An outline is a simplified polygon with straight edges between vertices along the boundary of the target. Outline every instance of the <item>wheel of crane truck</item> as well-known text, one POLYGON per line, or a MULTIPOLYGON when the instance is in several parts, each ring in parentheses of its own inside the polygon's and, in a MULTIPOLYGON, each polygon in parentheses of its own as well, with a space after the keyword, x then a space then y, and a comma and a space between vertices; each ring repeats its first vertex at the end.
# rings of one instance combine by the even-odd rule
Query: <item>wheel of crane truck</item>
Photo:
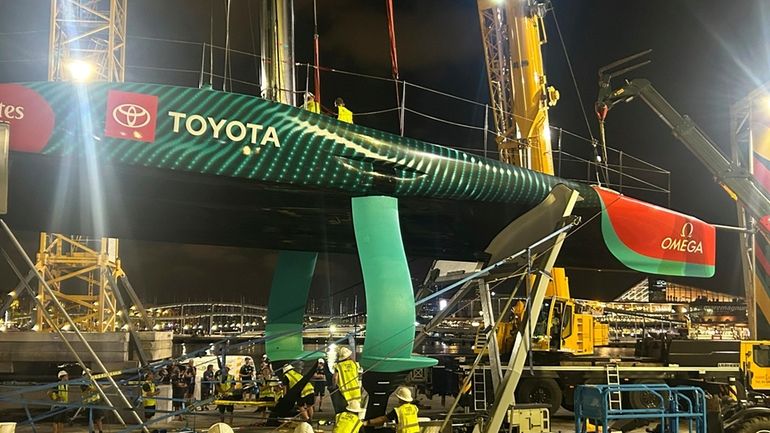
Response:
POLYGON ((770 433, 770 417, 757 417, 744 422, 734 433, 770 433))
POLYGON ((524 403, 538 403, 548 405, 552 415, 560 408, 562 401, 562 391, 559 385, 554 379, 544 378, 529 378, 521 381, 517 388, 516 392, 517 402, 524 403))
MULTIPOLYGON (((660 407, 660 399, 655 392, 635 391, 633 392, 627 392, 623 403, 625 408, 632 409, 650 409, 660 407)), ((665 385, 665 381, 661 379, 641 379, 634 381, 634 384, 643 385, 665 385)), ((659 394, 663 397, 664 401, 668 399, 668 393, 662 392, 657 394, 659 394)))

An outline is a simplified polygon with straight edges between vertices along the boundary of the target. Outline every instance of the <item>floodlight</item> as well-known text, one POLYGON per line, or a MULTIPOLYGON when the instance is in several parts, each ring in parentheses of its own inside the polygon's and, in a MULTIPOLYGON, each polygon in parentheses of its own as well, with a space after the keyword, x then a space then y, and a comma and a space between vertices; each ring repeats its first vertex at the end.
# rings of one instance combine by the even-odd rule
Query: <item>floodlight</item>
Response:
POLYGON ((88 81, 92 78, 95 69, 93 64, 91 63, 80 60, 68 60, 65 64, 66 69, 68 72, 70 79, 77 82, 84 82, 88 81))

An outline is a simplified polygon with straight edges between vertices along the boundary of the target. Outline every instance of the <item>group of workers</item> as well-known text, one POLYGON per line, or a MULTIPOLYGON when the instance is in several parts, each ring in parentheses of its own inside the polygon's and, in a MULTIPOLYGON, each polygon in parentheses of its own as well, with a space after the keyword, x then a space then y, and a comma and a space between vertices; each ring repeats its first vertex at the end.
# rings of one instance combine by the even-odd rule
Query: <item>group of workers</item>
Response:
MULTIPOLYGON (((338 96, 335 100, 334 104, 337 109, 337 120, 348 123, 353 123, 353 113, 347 108, 343 99, 338 96)), ((315 98, 314 94, 307 92, 303 106, 305 110, 318 114, 321 114, 321 105, 315 98)))
MULTIPOLYGON (((416 405, 412 404, 413 398, 410 389, 402 386, 396 390, 395 394, 399 401, 399 405, 385 415, 369 419, 361 419, 365 410, 362 406, 362 392, 361 383, 359 378, 360 368, 358 364, 353 358, 353 353, 348 347, 342 347, 338 353, 338 360, 335 366, 332 394, 336 393, 344 399, 344 404, 335 405, 335 419, 333 433, 358 433, 362 426, 380 426, 388 422, 395 423, 396 433, 419 433, 418 410, 416 405)), ((314 387, 305 381, 297 401, 297 406, 300 417, 307 421, 311 421, 313 414, 313 400, 314 387)), ((283 368, 289 393, 294 386, 298 386, 303 377, 291 364, 286 364, 283 368)), ((295 433, 313 433, 312 426, 307 422, 303 422, 296 428, 295 433)), ((325 369, 325 363, 323 359, 319 359, 318 364, 325 369)))
MULTIPOLYGON (((58 381, 53 389, 49 390, 47 395, 54 403, 51 410, 53 414, 53 425, 52 429, 53 433, 63 433, 65 424, 70 420, 69 418, 72 413, 70 409, 69 375, 66 370, 60 370, 57 375, 58 381)), ((80 386, 82 404, 86 407, 91 432, 97 430, 102 433, 103 425, 103 420, 107 412, 100 407, 102 399, 96 387, 93 383, 82 383, 80 386)), ((85 370, 82 376, 86 376, 85 370)))
MULTIPOLYGON (((324 384, 329 389, 336 413, 333 433, 357 433, 362 426, 378 426, 390 422, 395 424, 397 433, 418 433, 417 408, 412 402, 411 391, 405 387, 398 388, 395 394, 401 404, 386 415, 370 419, 363 419, 362 394, 359 365, 355 360, 351 349, 342 346, 338 352, 334 371, 328 368, 323 358, 319 359, 311 381, 291 363, 286 364, 275 374, 269 361, 265 355, 258 374, 250 358, 245 358, 239 373, 239 382, 227 366, 214 373, 213 366, 209 365, 203 375, 201 391, 201 400, 216 398, 220 415, 220 421, 224 422, 225 413, 229 411, 231 424, 234 405, 227 405, 224 401, 249 401, 253 399, 278 404, 286 397, 294 400, 285 402, 295 406, 298 416, 303 422, 298 428, 297 433, 310 433, 312 427, 307 423, 312 420, 317 404, 319 411, 322 403, 324 384), (236 386, 238 382, 242 384, 239 390, 236 386), (323 381, 324 377, 332 380, 323 381)), ((68 420, 69 388, 69 375, 63 370, 58 373, 58 384, 47 393, 54 402, 53 409, 54 414, 53 433, 63 433, 64 425, 68 420)), ((101 433, 105 411, 99 409, 101 398, 95 385, 91 383, 81 384, 82 401, 87 408, 94 427, 101 433)), ((148 421, 155 416, 159 392, 154 372, 147 372, 140 387, 145 417, 148 421)), ((181 377, 193 377, 192 386, 185 387, 184 400, 190 398, 194 383, 195 366, 191 359, 184 374, 176 373, 181 377)))

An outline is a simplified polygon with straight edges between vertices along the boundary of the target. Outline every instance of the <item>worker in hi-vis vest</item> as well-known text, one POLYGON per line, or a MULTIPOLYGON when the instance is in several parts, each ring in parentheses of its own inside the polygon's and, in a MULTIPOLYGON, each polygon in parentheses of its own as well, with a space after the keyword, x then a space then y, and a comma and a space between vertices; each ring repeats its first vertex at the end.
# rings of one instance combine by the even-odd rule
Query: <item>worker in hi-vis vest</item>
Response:
POLYGON ((156 400, 155 398, 159 393, 154 382, 154 375, 152 372, 148 372, 145 376, 145 381, 142 383, 141 392, 143 402, 145 418, 148 420, 154 416, 156 412, 156 400))
POLYGON ((359 366, 357 362, 352 359, 352 351, 346 347, 341 347, 338 353, 338 359, 335 366, 334 380, 338 387, 339 391, 345 399, 348 404, 354 401, 361 402, 361 385, 359 379, 359 366))
POLYGON ((338 114, 337 119, 340 121, 353 124, 353 114, 350 110, 346 108, 345 104, 342 98, 338 97, 335 101, 335 106, 338 110, 338 114))
POLYGON ((402 386, 397 389, 395 394, 401 403, 400 405, 385 415, 369 420, 362 421, 364 426, 379 426, 388 421, 396 423, 396 433, 419 433, 418 407, 411 403, 413 400, 411 391, 407 388, 402 386))
POLYGON ((343 412, 336 415, 334 427, 332 433, 358 433, 363 424, 360 417, 364 411, 361 407, 359 401, 351 401, 343 412))
POLYGON ((305 102, 302 109, 318 114, 320 114, 320 103, 315 100, 313 93, 308 92, 305 98, 305 102))
POLYGON ((48 393, 49 398, 56 403, 62 404, 60 405, 62 406, 54 404, 51 409, 55 414, 53 418, 53 433, 63 433, 64 429, 64 424, 69 421, 69 411, 66 406, 69 402, 68 385, 68 380, 69 380, 67 371, 62 370, 57 373, 58 381, 56 387, 48 393))
MULTIPOLYGON (((314 386, 308 382, 303 387, 300 394, 300 397, 297 401, 297 407, 302 418, 306 420, 311 420, 314 412, 315 396, 314 386)), ((284 382, 286 385, 286 395, 304 378, 301 374, 294 370, 294 366, 287 364, 282 367, 284 375, 284 382)))

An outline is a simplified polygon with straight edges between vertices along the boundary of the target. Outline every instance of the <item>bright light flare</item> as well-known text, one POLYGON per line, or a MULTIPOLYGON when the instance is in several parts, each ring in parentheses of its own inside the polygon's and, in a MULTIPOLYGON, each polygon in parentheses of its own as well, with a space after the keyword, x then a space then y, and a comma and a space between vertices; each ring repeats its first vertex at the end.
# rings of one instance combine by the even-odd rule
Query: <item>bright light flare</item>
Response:
POLYGON ((69 60, 64 64, 71 80, 78 82, 84 82, 88 81, 92 79, 95 71, 95 67, 92 63, 79 60, 69 60))

